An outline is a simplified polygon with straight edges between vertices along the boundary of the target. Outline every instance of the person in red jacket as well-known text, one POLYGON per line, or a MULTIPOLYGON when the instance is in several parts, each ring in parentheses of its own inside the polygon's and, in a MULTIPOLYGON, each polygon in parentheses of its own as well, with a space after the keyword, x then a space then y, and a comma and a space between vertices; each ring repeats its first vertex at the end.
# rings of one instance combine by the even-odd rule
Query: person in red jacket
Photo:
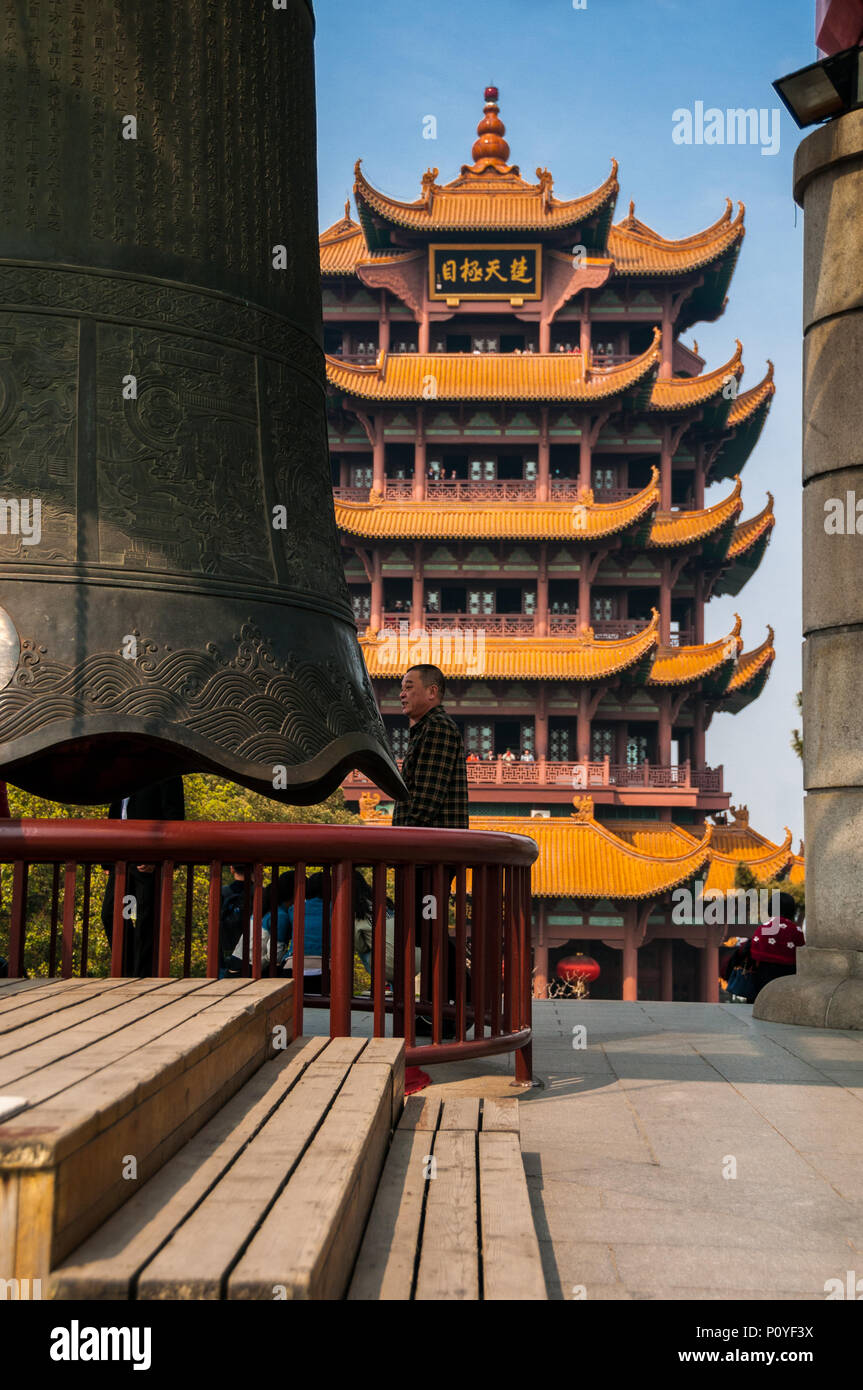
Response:
POLYGON ((737 948, 728 963, 729 972, 738 967, 752 970, 754 975, 752 996, 753 1000, 763 987, 773 979, 796 973, 796 954, 798 949, 806 944, 804 934, 796 923, 796 904, 791 894, 782 891, 779 895, 779 914, 758 927, 752 937, 737 948))

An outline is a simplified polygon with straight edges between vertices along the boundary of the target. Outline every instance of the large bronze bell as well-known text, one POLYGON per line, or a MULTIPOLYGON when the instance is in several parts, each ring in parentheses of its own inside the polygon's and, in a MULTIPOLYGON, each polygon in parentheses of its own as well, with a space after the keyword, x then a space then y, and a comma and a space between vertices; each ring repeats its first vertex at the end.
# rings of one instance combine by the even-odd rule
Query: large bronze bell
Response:
POLYGON ((318 261, 312 11, 307 0, 44 0, 3 8, 0 54, 2 214, 0 240, 0 776, 44 796, 97 802, 176 772, 211 770, 283 800, 305 804, 325 796, 351 767, 364 769, 392 794, 402 793, 357 640, 339 557, 327 453, 318 261))

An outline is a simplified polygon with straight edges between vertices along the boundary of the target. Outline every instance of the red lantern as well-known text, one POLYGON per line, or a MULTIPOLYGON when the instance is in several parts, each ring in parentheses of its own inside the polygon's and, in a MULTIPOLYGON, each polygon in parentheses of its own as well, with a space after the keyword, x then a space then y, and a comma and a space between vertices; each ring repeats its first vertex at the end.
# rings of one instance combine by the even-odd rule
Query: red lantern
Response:
POLYGON ((561 959, 557 964, 556 973, 558 978, 568 983, 579 978, 588 984, 596 980, 600 974, 600 967, 596 960, 581 953, 561 959))

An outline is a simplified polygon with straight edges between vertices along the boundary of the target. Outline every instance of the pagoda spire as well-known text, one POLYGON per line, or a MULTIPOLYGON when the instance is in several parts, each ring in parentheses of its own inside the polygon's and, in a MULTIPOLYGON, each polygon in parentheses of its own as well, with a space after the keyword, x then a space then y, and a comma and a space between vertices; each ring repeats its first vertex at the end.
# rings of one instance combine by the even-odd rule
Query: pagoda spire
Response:
POLYGON ((492 85, 486 87, 484 93, 484 114, 477 127, 477 139, 472 146, 472 157, 475 163, 485 159, 492 159, 507 163, 510 153, 510 146, 504 138, 505 126, 499 116, 498 95, 498 88, 492 85))

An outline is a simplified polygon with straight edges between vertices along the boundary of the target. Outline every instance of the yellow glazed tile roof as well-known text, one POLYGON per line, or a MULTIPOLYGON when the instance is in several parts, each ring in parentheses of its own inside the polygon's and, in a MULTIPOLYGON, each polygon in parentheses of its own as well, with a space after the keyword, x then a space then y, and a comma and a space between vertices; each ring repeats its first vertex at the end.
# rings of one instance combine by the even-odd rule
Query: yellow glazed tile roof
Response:
POLYGON ((575 226, 615 200, 618 192, 617 161, 613 160, 611 172, 603 184, 589 194, 570 200, 559 200, 553 195, 551 178, 546 171, 536 170, 540 183, 532 184, 521 178, 517 166, 490 168, 475 174, 465 166, 460 176, 443 186, 435 182, 439 170, 430 170, 422 181, 423 192, 420 198, 410 203, 394 199, 376 189, 367 181, 358 159, 355 166, 354 194, 358 205, 363 204, 384 221, 400 227, 429 232, 486 231, 542 231, 575 226))
MULTIPOLYGON (((356 365, 329 354, 326 358, 327 379, 332 386, 357 399, 382 402, 421 403, 428 400, 478 402, 500 401, 587 404, 616 397, 654 376, 661 358, 660 332, 657 327, 651 347, 628 362, 608 368, 592 368, 580 353, 472 353, 452 354, 382 353, 375 363, 356 365)), ((734 356, 721 367, 698 376, 652 380, 647 408, 656 412, 677 412, 695 408, 720 397, 728 382, 742 375, 742 346, 738 340, 734 356)))
POLYGON ((758 542, 764 534, 771 531, 776 521, 773 512, 774 498, 768 491, 768 503, 759 514, 736 525, 733 531, 727 554, 728 560, 735 560, 742 556, 758 542))
POLYGON ((609 537, 625 531, 648 516, 659 503, 658 472, 654 467, 650 483, 633 497, 614 503, 507 502, 387 501, 373 495, 367 504, 335 500, 336 525, 345 533, 365 538, 397 540, 496 539, 500 538, 575 541, 609 537))
MULTIPOLYGON (((744 861, 759 881, 766 882, 789 866, 788 878, 793 883, 805 881, 804 858, 790 852, 791 833, 787 828, 785 842, 780 846, 754 832, 740 834, 740 827, 708 826, 702 838, 678 825, 655 821, 615 821, 613 829, 594 820, 592 798, 580 794, 574 799, 576 811, 567 817, 531 818, 520 816, 470 816, 470 828, 520 834, 534 840, 540 851, 531 873, 533 896, 628 900, 658 897, 696 877, 705 882, 705 892, 732 890, 738 864, 744 861)), ((390 817, 377 810, 378 794, 365 795, 362 818, 389 823, 390 817)))
POLYGON ((650 625, 637 634, 615 642, 596 640, 590 627, 578 636, 550 637, 487 637, 481 626, 456 630, 412 630, 405 618, 399 628, 367 629, 359 642, 372 679, 397 679, 410 664, 432 661, 451 679, 504 679, 594 682, 611 679, 645 660, 650 662, 646 685, 664 687, 689 685, 714 674, 727 662, 734 662, 741 648, 739 617, 733 633, 716 643, 685 647, 662 647, 657 644, 659 615, 655 609, 650 625))
POLYGON ((545 354, 481 353, 449 354, 383 353, 375 364, 353 365, 331 355, 326 356, 327 377, 330 384, 350 396, 361 400, 404 402, 443 401, 528 401, 586 403, 612 398, 646 380, 658 367, 660 360, 660 332, 656 328, 651 348, 626 363, 604 370, 587 369, 582 354, 554 353, 545 354))
POLYGON ((705 893, 712 891, 728 892, 735 887, 735 878, 738 865, 743 861, 759 882, 767 882, 783 871, 793 859, 791 849, 792 833, 786 828, 785 841, 780 847, 765 841, 766 848, 760 847, 760 854, 750 853, 743 849, 728 853, 721 852, 716 845, 717 828, 714 832, 714 844, 712 848, 710 867, 705 886, 705 893))
POLYGON ((471 829, 511 831, 534 839, 539 849, 539 856, 532 869, 532 894, 541 897, 609 898, 620 900, 639 900, 659 895, 694 878, 709 860, 712 827, 708 827, 703 840, 685 845, 671 845, 671 854, 644 853, 592 818, 586 804, 572 818, 470 817, 471 829))
POLYGON ((657 643, 658 614, 656 610, 649 626, 635 635, 616 642, 596 641, 591 630, 576 637, 520 638, 486 637, 481 628, 429 633, 421 629, 416 635, 385 629, 377 634, 368 628, 360 643, 370 676, 374 678, 397 678, 411 664, 433 660, 449 678, 596 681, 610 678, 634 666, 648 656, 657 643))
POLYGON ((728 415, 727 426, 730 428, 739 426, 751 418, 761 405, 775 394, 774 373, 773 362, 768 360, 768 371, 764 378, 755 386, 744 392, 738 394, 728 415))
POLYGON ((612 225, 608 240, 608 254, 614 258, 616 274, 641 275, 678 275, 704 267, 739 246, 745 233, 743 223, 745 208, 739 203, 737 217, 731 219, 732 203, 728 198, 725 212, 719 220, 703 231, 687 238, 666 239, 635 217, 632 202, 628 217, 612 225))
POLYGON ((349 275, 354 274, 359 263, 371 264, 389 263, 412 258, 413 252, 378 253, 373 256, 369 253, 361 227, 347 215, 321 234, 319 239, 321 274, 326 275, 349 275))
POLYGON ((686 511, 658 511, 653 519, 649 539, 650 547, 667 548, 704 540, 719 531, 736 517, 742 509, 741 491, 742 485, 738 476, 735 481, 734 491, 723 501, 708 508, 686 511))
MULTIPOLYGON (((386 500, 371 492, 368 503, 335 500, 336 523, 343 532, 366 539, 405 540, 504 539, 550 541, 591 541, 622 533, 647 518, 659 502, 658 474, 655 467, 648 485, 632 497, 613 503, 595 503, 590 489, 579 502, 510 502, 504 501, 386 500)), ((723 529, 742 509, 740 479, 731 494, 721 502, 703 510, 656 512, 651 522, 648 546, 669 549, 703 541, 723 529)), ((739 538, 738 550, 742 552, 757 539, 766 522, 760 517, 746 523, 749 530, 739 538)))
POLYGON ((727 690, 728 694, 742 690, 760 675, 764 668, 770 666, 775 658, 775 649, 773 645, 774 630, 768 625, 768 636, 760 646, 750 651, 741 654, 727 690))
POLYGON ((710 372, 691 377, 673 377, 654 381, 650 402, 650 409, 658 411, 677 411, 701 405, 720 395, 733 376, 737 381, 743 374, 741 341, 737 340, 735 352, 726 364, 710 372))
POLYGON ((687 684, 714 674, 727 662, 735 662, 742 648, 742 642, 740 638, 741 619, 736 615, 736 622, 732 633, 716 642, 694 646, 674 647, 658 646, 651 670, 649 683, 653 685, 670 686, 687 684))

